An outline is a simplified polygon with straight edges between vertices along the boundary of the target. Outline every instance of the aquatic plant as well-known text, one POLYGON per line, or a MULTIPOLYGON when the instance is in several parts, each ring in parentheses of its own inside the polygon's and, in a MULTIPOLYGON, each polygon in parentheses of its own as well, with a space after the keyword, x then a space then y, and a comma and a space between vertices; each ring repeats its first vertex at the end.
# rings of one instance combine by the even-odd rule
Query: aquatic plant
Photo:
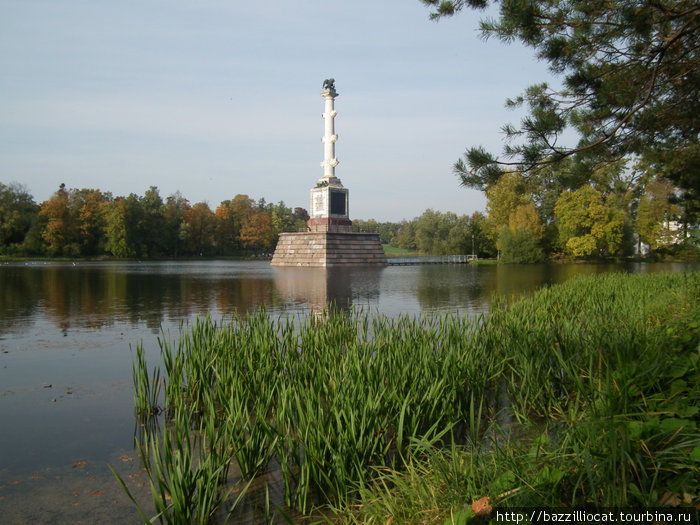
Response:
POLYGON ((272 458, 281 468, 287 504, 307 513, 314 504, 330 504, 349 521, 387 515, 411 521, 411 512, 457 523, 470 513, 470 499, 501 505, 530 504, 661 505, 668 494, 698 496, 700 445, 698 424, 700 353, 700 277, 699 273, 632 276, 614 275, 577 279, 545 289, 522 301, 495 300, 489 317, 463 318, 453 315, 388 318, 363 312, 331 313, 321 317, 273 318, 264 309, 223 323, 199 318, 175 342, 159 338, 163 368, 150 373, 138 352, 134 376, 138 407, 155 405, 154 380, 163 385, 163 408, 168 418, 164 429, 140 445, 159 515, 207 517, 225 501, 219 489, 228 483, 228 463, 237 463, 242 479, 251 480, 264 471, 272 458))

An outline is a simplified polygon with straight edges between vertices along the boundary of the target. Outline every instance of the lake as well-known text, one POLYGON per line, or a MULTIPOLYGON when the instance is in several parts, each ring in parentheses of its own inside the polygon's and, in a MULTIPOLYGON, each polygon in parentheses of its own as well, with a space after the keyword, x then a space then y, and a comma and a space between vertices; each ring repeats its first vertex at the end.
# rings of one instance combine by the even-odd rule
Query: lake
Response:
POLYGON ((271 268, 268 261, 181 261, 175 262, 29 262, 0 264, 0 513, 4 523, 139 523, 138 515, 107 467, 110 463, 137 493, 140 502, 151 500, 134 446, 134 436, 139 430, 134 419, 131 362, 136 345, 142 341, 151 364, 158 362, 158 337, 177 337, 181 326, 204 314, 221 320, 263 306, 271 316, 319 314, 331 301, 344 308, 353 307, 390 316, 431 314, 445 312, 471 316, 487 313, 494 293, 509 296, 529 293, 542 286, 562 282, 576 275, 616 271, 643 272, 698 270, 700 265, 631 263, 627 264, 457 265, 391 266, 386 268, 318 269, 271 268))

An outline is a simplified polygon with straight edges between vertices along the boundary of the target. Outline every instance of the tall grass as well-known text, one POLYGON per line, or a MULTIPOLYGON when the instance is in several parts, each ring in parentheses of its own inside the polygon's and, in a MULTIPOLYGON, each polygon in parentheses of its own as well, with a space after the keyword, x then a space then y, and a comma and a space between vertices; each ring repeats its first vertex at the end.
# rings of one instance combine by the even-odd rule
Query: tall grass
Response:
POLYGON ((659 274, 644 276, 616 275, 575 280, 537 292, 532 298, 514 302, 496 301, 488 318, 462 318, 452 315, 392 319, 360 312, 332 313, 322 318, 272 318, 263 310, 225 323, 199 318, 176 342, 159 339, 163 366, 150 373, 138 353, 134 377, 142 412, 154 405, 154 377, 163 385, 163 409, 170 419, 160 437, 151 435, 140 450, 153 484, 154 501, 161 515, 211 517, 214 508, 226 502, 218 488, 226 484, 229 462, 236 461, 244 480, 251 480, 265 470, 272 457, 281 466, 286 504, 307 513, 314 504, 330 503, 351 521, 376 520, 388 516, 420 522, 411 512, 432 512, 431 519, 463 518, 472 498, 490 497, 494 504, 659 504, 667 493, 698 495, 698 423, 700 354, 699 274, 659 274), (177 483, 185 487, 179 508, 172 500, 177 483))
POLYGON ((493 507, 545 505, 640 506, 691 506, 700 504, 700 345, 700 274, 612 275, 578 279, 540 291, 529 299, 496 306, 477 339, 504 363, 502 383, 507 402, 498 419, 489 420, 489 428, 482 436, 482 447, 458 446, 433 450, 417 463, 408 463, 395 470, 378 470, 377 482, 360 488, 359 504, 341 510, 342 522, 383 523, 390 515, 397 523, 447 522, 455 516, 474 516, 471 501, 486 497, 493 507))

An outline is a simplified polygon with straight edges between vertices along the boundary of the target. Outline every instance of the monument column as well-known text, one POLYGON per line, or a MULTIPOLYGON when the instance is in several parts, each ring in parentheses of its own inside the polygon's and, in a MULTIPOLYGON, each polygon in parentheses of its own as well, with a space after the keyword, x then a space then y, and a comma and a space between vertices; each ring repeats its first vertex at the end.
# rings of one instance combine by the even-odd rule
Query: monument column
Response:
POLYGON ((335 144, 338 138, 334 131, 334 120, 337 113, 334 109, 334 100, 338 95, 333 85, 333 89, 327 87, 321 95, 325 100, 325 110, 322 116, 325 121, 325 132, 322 141, 324 144, 324 159, 321 164, 324 174, 321 180, 325 180, 330 181, 335 178, 335 168, 338 164, 338 160, 335 156, 335 144))
POLYGON ((334 108, 334 101, 338 94, 335 87, 333 78, 324 80, 321 96, 324 100, 324 112, 321 116, 324 120, 324 134, 321 140, 324 145, 324 158, 320 165, 323 169, 323 175, 317 182, 316 187, 310 191, 310 218, 307 222, 308 230, 316 232, 322 231, 351 232, 351 222, 349 218, 349 192, 335 175, 335 168, 339 162, 335 155, 335 144, 338 138, 335 132, 334 120, 337 114, 334 108))
POLYGON ((382 267, 388 263, 380 242, 379 235, 375 233, 352 233, 352 222, 349 218, 349 191, 335 175, 335 167, 339 164, 335 154, 335 144, 338 138, 335 132, 334 120, 337 114, 334 108, 334 100, 338 95, 334 85, 334 78, 324 80, 321 96, 324 100, 324 134, 322 138, 324 157, 321 163, 323 175, 310 191, 310 206, 306 232, 281 232, 271 263, 272 266, 285 267, 295 266, 320 267, 328 268, 332 267, 369 266, 382 267))

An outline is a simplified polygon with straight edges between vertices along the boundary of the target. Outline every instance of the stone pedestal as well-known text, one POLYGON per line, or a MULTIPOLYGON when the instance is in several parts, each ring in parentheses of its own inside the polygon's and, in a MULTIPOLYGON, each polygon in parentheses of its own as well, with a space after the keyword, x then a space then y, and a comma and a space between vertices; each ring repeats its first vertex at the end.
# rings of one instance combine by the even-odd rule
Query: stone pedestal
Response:
POLYGON ((320 232, 281 233, 271 264, 273 266, 322 267, 343 267, 368 265, 373 266, 387 266, 387 260, 380 242, 378 234, 331 232, 320 232))
POLYGON ((350 232, 352 223, 349 217, 349 193, 348 189, 343 187, 339 180, 335 177, 335 184, 324 185, 318 186, 310 191, 310 218, 307 222, 310 231, 321 231, 350 232))

